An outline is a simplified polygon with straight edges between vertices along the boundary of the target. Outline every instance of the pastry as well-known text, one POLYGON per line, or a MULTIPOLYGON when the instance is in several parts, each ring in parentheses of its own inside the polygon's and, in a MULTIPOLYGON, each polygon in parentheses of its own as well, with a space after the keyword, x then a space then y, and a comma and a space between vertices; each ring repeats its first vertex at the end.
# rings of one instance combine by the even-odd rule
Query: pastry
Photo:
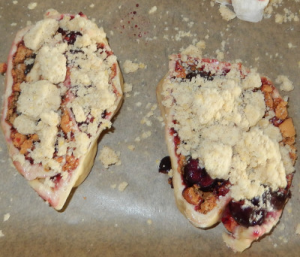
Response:
POLYGON ((283 208, 290 195, 290 187, 294 171, 294 164, 296 159, 295 138, 295 131, 292 120, 288 115, 287 102, 282 99, 270 80, 261 76, 254 70, 248 70, 239 63, 231 64, 212 59, 203 59, 183 54, 179 54, 170 56, 169 71, 157 86, 157 97, 165 123, 165 135, 172 166, 173 176, 172 180, 177 206, 193 225, 202 228, 210 228, 219 222, 223 223, 228 232, 223 236, 226 244, 235 251, 242 251, 249 247, 251 243, 270 231, 275 226, 279 219, 283 208))
POLYGON ((121 106, 123 96, 122 89, 122 77, 116 58, 108 44, 105 32, 81 13, 77 15, 61 14, 51 9, 46 12, 44 19, 31 26, 25 28, 18 32, 9 53, 6 77, 6 86, 1 124, 9 150, 9 154, 15 167, 25 178, 36 192, 55 209, 60 210, 64 205, 73 187, 78 186, 88 175, 93 165, 97 147, 97 141, 101 132, 111 127, 111 119, 121 106))

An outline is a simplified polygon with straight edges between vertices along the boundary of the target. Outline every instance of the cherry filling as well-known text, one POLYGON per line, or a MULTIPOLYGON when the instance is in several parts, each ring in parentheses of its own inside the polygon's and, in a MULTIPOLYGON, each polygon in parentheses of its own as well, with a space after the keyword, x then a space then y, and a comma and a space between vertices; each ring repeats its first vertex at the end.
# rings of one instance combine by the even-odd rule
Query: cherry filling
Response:
POLYGON ((79 32, 72 31, 68 33, 67 33, 65 37, 64 36, 64 41, 67 41, 68 45, 73 45, 75 43, 77 36, 81 36, 83 35, 79 32))
POLYGON ((160 163, 159 168, 159 172, 162 173, 166 174, 170 171, 172 167, 171 166, 171 161, 170 156, 167 156, 163 158, 160 163))
POLYGON ((230 213, 236 222, 241 225, 247 227, 251 226, 260 225, 264 222, 266 215, 266 210, 254 205, 252 206, 245 206, 244 204, 244 200, 236 202, 235 201, 231 201, 228 206, 229 208, 230 213))
POLYGON ((186 165, 184 166, 183 173, 183 180, 186 186, 190 187, 194 185, 198 185, 202 191, 212 191, 214 185, 216 184, 217 180, 212 179, 208 174, 205 169, 206 168, 201 168, 199 165, 199 161, 196 159, 189 158, 186 165))
POLYGON ((75 43, 77 36, 82 36, 82 34, 80 32, 76 31, 71 31, 67 33, 67 31, 66 31, 61 28, 59 28, 57 32, 62 34, 63 38, 63 40, 67 42, 69 46, 70 45, 73 45, 75 43))
POLYGON ((280 189, 274 192, 269 192, 270 202, 271 205, 274 209, 279 210, 283 209, 284 206, 287 200, 287 199, 291 197, 291 193, 289 189, 285 188, 286 189, 280 189))
POLYGON ((236 226, 234 223, 247 227, 263 224, 267 215, 268 210, 282 210, 286 202, 290 195, 289 185, 284 189, 280 189, 276 191, 267 191, 263 194, 262 199, 258 196, 250 200, 251 204, 246 205, 244 200, 238 201, 232 201, 228 204, 227 208, 224 212, 222 217, 222 221, 227 229, 228 231, 232 232, 232 228, 236 226))

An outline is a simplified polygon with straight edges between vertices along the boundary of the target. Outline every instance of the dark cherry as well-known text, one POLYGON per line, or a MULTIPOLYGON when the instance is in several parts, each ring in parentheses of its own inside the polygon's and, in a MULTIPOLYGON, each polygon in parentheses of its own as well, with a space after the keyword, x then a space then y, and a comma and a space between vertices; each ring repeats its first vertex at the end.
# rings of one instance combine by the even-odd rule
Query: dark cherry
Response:
POLYGON ((79 53, 85 53, 81 50, 70 50, 70 53, 74 54, 79 53))
POLYGON ((183 177, 184 183, 189 187, 193 186, 195 184, 199 185, 202 191, 206 190, 204 189, 210 190, 213 185, 215 181, 208 174, 204 168, 199 167, 199 163, 197 159, 192 159, 190 158, 184 168, 184 172, 183 177))
POLYGON ((212 74, 209 70, 209 72, 202 71, 200 70, 197 70, 190 72, 186 75, 186 79, 192 80, 192 78, 197 76, 198 75, 199 75, 204 78, 210 81, 212 81, 214 79, 212 74))
MULTIPOLYGON (((30 64, 26 65, 24 73, 26 75, 30 72, 34 64, 33 62, 32 64, 30 64)), ((36 58, 36 54, 32 54, 30 57, 30 58, 35 59, 36 58)))
POLYGON ((161 161, 159 167, 159 172, 162 173, 166 174, 170 171, 172 167, 171 166, 171 161, 170 156, 165 156, 161 161))
POLYGON ((83 35, 79 32, 72 31, 67 34, 66 35, 64 39, 69 45, 73 45, 75 43, 77 36, 81 36, 83 35))
POLYGON ((231 201, 229 204, 229 209, 232 216, 235 221, 239 224, 243 226, 248 227, 257 225, 261 225, 264 221, 265 220, 266 212, 265 210, 258 207, 244 206, 244 202, 243 200, 241 201, 236 201, 238 202, 231 201))
POLYGON ((227 180, 216 180, 215 184, 214 193, 215 191, 216 195, 221 196, 225 196, 229 191, 231 185, 229 181, 227 180))
POLYGON ((279 210, 283 209, 284 206, 288 198, 290 198, 291 195, 290 190, 285 189, 281 189, 279 190, 274 192, 270 192, 270 201, 271 205, 274 209, 279 210))
POLYGON ((30 72, 34 64, 33 62, 32 64, 26 65, 26 67, 24 73, 26 75, 30 72))
POLYGON ((104 110, 101 115, 101 118, 105 119, 104 118, 106 117, 107 113, 107 112, 108 111, 104 110))
POLYGON ((57 32, 62 34, 63 36, 66 35, 66 31, 61 28, 59 28, 57 32))
POLYGON ((278 127, 282 122, 283 124, 283 120, 279 119, 275 116, 274 117, 270 119, 270 120, 274 126, 278 127))

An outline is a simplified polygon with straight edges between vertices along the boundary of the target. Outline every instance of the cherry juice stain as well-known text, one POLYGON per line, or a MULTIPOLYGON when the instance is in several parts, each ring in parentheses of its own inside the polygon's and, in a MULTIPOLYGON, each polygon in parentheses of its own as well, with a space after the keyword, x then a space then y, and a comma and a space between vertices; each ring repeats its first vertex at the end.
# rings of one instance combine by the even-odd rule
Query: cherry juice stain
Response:
POLYGON ((129 35, 127 36, 133 37, 138 39, 139 38, 147 37, 149 33, 149 21, 147 17, 141 14, 140 15, 141 11, 139 9, 140 5, 139 4, 135 4, 132 11, 131 9, 119 22, 119 24, 114 27, 119 33, 129 35))

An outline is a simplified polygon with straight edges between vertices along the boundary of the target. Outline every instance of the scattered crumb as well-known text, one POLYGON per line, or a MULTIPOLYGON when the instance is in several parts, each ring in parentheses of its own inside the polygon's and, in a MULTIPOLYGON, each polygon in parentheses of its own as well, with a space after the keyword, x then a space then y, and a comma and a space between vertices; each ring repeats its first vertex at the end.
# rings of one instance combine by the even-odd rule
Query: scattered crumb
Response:
POLYGON ((128 149, 132 151, 135 150, 135 146, 134 145, 130 145, 129 144, 128 149))
POLYGON ((119 159, 120 155, 120 154, 118 151, 117 154, 114 150, 107 146, 104 146, 100 153, 99 158, 100 162, 101 161, 105 168, 107 168, 111 165, 115 165, 113 164, 119 165, 121 164, 121 160, 119 159))
POLYGON ((128 183, 124 181, 125 182, 120 183, 118 187, 118 190, 122 192, 125 190, 128 185, 128 183))
POLYGON ((288 91, 292 91, 294 89, 294 85, 293 85, 292 81, 289 80, 288 77, 287 77, 283 75, 279 75, 276 79, 275 82, 282 85, 280 85, 280 90, 290 92, 288 91))
POLYGON ((151 136, 152 132, 151 134, 151 131, 147 131, 142 134, 142 138, 145 139, 151 136))
POLYGON ((296 46, 295 47, 292 43, 288 43, 288 46, 291 50, 291 48, 295 48, 296 46))
POLYGON ((6 73, 7 68, 7 64, 5 63, 0 63, 0 74, 2 74, 6 73))
POLYGON ((178 32, 175 36, 175 40, 177 41, 181 41, 182 38, 187 37, 192 37, 192 35, 189 30, 188 32, 182 31, 178 31, 178 32))
POLYGON ((157 7, 155 6, 153 6, 149 11, 148 13, 151 14, 155 13, 157 11, 157 7))
POLYGON ((11 26, 17 26, 17 23, 11 23, 11 26))
POLYGON ((13 4, 16 4, 14 5, 18 4, 18 1, 13 1, 13 4))
POLYGON ((36 2, 32 2, 28 4, 28 9, 31 10, 35 9, 37 5, 37 3, 36 2))
POLYGON ((141 63, 134 63, 131 61, 130 60, 126 60, 123 65, 124 71, 126 73, 131 73, 135 72, 139 69, 145 69, 148 67, 145 64, 141 63))
POLYGON ((222 52, 218 49, 216 51, 218 61, 219 60, 223 60, 224 58, 224 53, 222 52))
POLYGON ((148 225, 151 225, 152 224, 152 220, 150 219, 148 219, 147 222, 148 225))
POLYGON ((124 93, 126 93, 131 92, 133 88, 132 84, 128 83, 124 83, 124 93))
POLYGON ((296 228, 296 232, 294 232, 298 235, 300 235, 300 223, 299 223, 296 228))
POLYGON ((280 14, 276 14, 275 17, 275 22, 279 24, 282 24, 284 20, 284 16, 280 14))
POLYGON ((197 48, 201 49, 205 49, 206 48, 206 44, 204 40, 200 40, 196 45, 197 48))
POLYGON ((4 237, 4 235, 1 229, 0 231, 0 237, 4 237))
POLYGON ((224 5, 220 5, 219 11, 221 15, 224 20, 229 21, 235 18, 236 18, 236 14, 230 9, 226 6, 224 5))
POLYGON ((138 107, 139 107, 143 104, 141 102, 137 102, 136 105, 138 107))
POLYGON ((6 215, 5 213, 3 220, 4 222, 8 220, 10 218, 10 214, 8 212, 6 215))
POLYGON ((112 184, 110 187, 113 189, 114 189, 118 186, 116 184, 112 184))
POLYGON ((90 8, 94 8, 94 6, 96 5, 92 4, 91 3, 90 8))
POLYGON ((201 58, 202 57, 202 53, 201 48, 200 50, 197 46, 191 45, 189 46, 185 49, 184 48, 181 52, 181 54, 188 55, 195 57, 201 58))

